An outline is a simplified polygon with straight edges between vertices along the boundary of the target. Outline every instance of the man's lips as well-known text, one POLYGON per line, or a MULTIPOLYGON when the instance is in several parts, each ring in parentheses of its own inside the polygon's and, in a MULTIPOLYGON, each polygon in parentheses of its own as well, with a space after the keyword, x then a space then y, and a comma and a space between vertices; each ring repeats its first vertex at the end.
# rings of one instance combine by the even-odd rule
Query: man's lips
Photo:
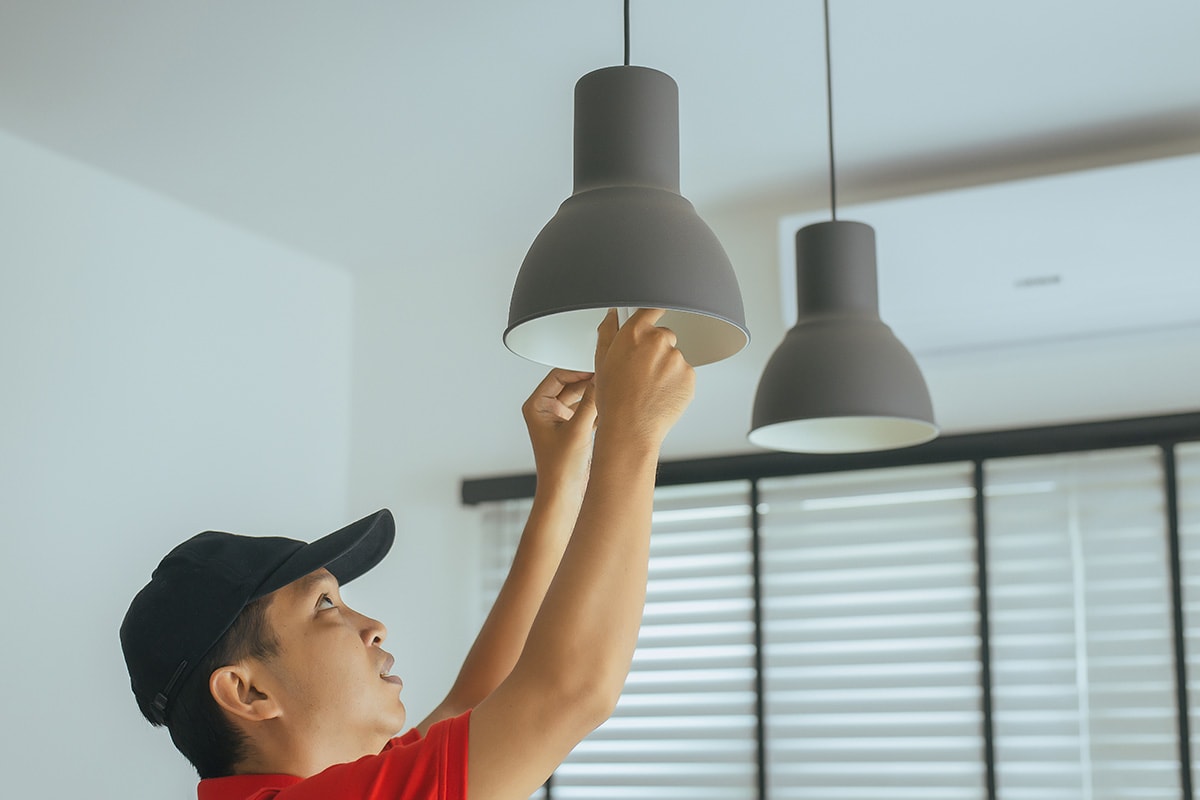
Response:
POLYGON ((380 677, 387 682, 392 683, 403 688, 403 681, 399 676, 391 675, 391 670, 394 666, 394 657, 388 654, 380 668, 380 677))

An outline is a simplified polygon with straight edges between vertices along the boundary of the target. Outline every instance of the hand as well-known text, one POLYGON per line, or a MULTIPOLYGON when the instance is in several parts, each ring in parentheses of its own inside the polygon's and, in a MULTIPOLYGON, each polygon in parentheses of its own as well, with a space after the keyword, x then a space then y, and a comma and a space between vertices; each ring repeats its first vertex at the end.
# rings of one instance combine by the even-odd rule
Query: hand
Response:
POLYGON ((534 454, 539 489, 551 488, 577 492, 581 498, 587 481, 592 449, 592 436, 596 420, 592 373, 554 369, 546 376, 522 407, 534 454))
POLYGON ((679 419, 694 395, 695 373, 676 347, 677 337, 673 331, 655 325, 665 312, 661 309, 639 309, 619 328, 615 310, 611 310, 599 327, 596 355, 595 399, 600 427, 617 426, 622 434, 658 448, 670 429, 679 419))

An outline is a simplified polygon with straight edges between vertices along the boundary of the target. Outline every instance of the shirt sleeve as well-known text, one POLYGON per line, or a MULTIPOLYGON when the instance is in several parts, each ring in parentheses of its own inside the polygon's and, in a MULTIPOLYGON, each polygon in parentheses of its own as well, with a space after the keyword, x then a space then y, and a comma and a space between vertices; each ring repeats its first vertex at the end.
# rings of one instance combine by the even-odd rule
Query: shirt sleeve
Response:
POLYGON ((368 756, 350 763, 337 765, 279 792, 276 800, 465 800, 467 789, 467 761, 470 711, 460 716, 441 721, 431 727, 423 739, 415 730, 393 741, 378 755, 368 756))

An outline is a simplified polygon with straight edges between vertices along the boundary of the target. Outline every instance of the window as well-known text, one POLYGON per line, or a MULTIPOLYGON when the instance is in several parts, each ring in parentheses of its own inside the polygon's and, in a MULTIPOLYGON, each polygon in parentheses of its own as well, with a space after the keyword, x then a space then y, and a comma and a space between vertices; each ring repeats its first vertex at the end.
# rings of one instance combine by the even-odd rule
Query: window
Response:
POLYGON ((1186 682, 1191 701, 1189 705, 1190 749, 1193 776, 1200 775, 1200 683, 1200 442, 1176 446, 1180 554, 1184 616, 1185 649, 1187 656, 1186 682))
MULTIPOLYGON (((906 463, 903 451, 874 462, 868 458, 781 461, 779 454, 663 464, 656 498, 647 609, 632 672, 615 717, 576 749, 539 798, 577 800, 770 797, 774 800, 1149 800, 1190 797, 1192 776, 1200 762, 1200 718, 1189 700, 1200 687, 1200 440, 1200 413, 1153 420, 942 439, 906 463)), ((491 501, 485 508, 491 595, 499 587, 528 509, 528 500, 491 501)))
POLYGON ((969 466, 955 464, 765 480, 761 482, 768 771, 771 798, 802 800, 865 800, 879 797, 939 800, 982 798, 984 782, 973 477, 969 466))
MULTIPOLYGON (((743 800, 757 793, 756 701, 750 506, 745 483, 678 487, 656 492, 647 604, 631 673, 613 717, 576 748, 553 778, 553 798, 574 800, 699 798, 705 800, 743 800)), ((488 606, 498 591, 519 538, 528 502, 496 509, 488 523, 497 545, 488 560, 488 606)))
MULTIPOLYGON (((481 625, 490 610, 507 575, 531 506, 531 499, 515 498, 486 505, 483 510, 482 520, 486 538, 482 551, 483 561, 481 572, 481 605, 479 609, 478 618, 481 625)), ((531 800, 548 800, 548 789, 544 787, 531 796, 531 800)))
POLYGON ((1156 448, 991 461, 987 466, 987 529, 993 687, 998 794, 1007 800, 1054 800, 1058 798, 1176 798, 1180 796, 1172 618, 1161 451, 1156 448))

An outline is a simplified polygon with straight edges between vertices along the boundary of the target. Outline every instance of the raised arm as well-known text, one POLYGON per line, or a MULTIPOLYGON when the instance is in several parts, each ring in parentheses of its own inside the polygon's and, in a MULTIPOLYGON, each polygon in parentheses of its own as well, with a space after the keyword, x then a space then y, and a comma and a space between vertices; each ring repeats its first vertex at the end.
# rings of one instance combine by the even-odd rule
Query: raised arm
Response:
POLYGON ((694 390, 694 374, 677 350, 674 333, 654 326, 663 311, 640 310, 618 332, 615 314, 610 313, 600 330, 595 381, 598 419, 590 477, 574 532, 528 636, 527 644, 507 679, 475 709, 471 720, 468 800, 525 800, 546 778, 580 740, 611 715, 628 674, 644 606, 655 473, 662 441, 690 401, 694 390))
POLYGON ((522 407, 534 454, 537 479, 534 500, 509 572, 447 698, 417 728, 424 734, 433 723, 476 706, 507 678, 526 644, 527 636, 562 556, 579 512, 588 476, 596 411, 590 373, 553 370, 546 376, 522 407))

